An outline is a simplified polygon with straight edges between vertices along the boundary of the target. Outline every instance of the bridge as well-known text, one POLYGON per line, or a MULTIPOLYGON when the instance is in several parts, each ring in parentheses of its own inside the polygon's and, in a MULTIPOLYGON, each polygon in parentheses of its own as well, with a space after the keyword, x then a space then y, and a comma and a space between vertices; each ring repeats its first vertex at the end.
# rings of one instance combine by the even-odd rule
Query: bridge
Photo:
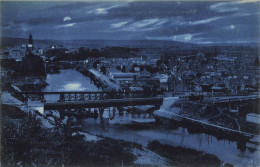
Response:
POLYGON ((58 96, 59 100, 58 98, 57 102, 65 102, 78 101, 97 100, 114 99, 118 99, 137 98, 145 98, 156 97, 157 93, 155 92, 146 93, 142 92, 125 92, 121 91, 115 92, 116 91, 106 92, 99 91, 93 92, 84 92, 79 91, 75 92, 20 92, 20 94, 24 97, 27 102, 29 98, 31 101, 35 101, 39 100, 43 102, 46 102, 45 96, 51 95, 58 96))
POLYGON ((155 105, 155 108, 159 108, 163 101, 164 98, 156 97, 156 92, 148 94, 146 94, 143 92, 21 92, 21 95, 25 98, 25 102, 28 102, 28 100, 35 101, 39 100, 44 103, 44 110, 60 110, 64 111, 66 109, 75 109, 94 108, 98 108, 102 116, 105 107, 110 107, 130 106, 143 105, 155 105), (53 102, 48 102, 45 98, 49 96, 55 96, 57 101, 53 102))
POLYGON ((213 96, 213 97, 209 95, 204 96, 203 94, 201 95, 194 96, 180 95, 179 97, 181 100, 192 101, 200 100, 201 101, 205 100, 206 102, 215 104, 216 103, 220 104, 222 103, 239 102, 244 102, 252 100, 259 100, 260 98, 260 96, 258 95, 244 95, 228 96, 213 96), (190 98, 194 97, 194 99, 193 100, 190 98))
POLYGON ((235 102, 239 102, 253 100, 258 100, 260 98, 259 95, 249 95, 245 96, 236 96, 220 97, 213 97, 212 99, 214 104, 215 103, 222 103, 235 102))

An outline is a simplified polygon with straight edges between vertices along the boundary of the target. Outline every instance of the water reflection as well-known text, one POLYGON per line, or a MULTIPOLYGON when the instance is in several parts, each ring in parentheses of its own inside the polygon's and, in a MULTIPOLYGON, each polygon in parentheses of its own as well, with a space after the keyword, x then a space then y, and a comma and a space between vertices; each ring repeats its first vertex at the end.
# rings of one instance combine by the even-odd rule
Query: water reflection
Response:
POLYGON ((69 83, 65 85, 64 86, 64 90, 69 91, 84 91, 87 89, 83 87, 82 88, 82 84, 78 82, 76 83, 69 83))
MULTIPOLYGON (((64 92, 69 91, 67 92, 74 91, 98 91, 98 88, 92 83, 91 82, 90 78, 87 77, 83 75, 79 72, 73 69, 68 69, 66 70, 60 70, 60 73, 54 74, 48 74, 46 80, 46 81, 48 84, 49 85, 45 88, 41 90, 44 92, 64 92)), ((54 102, 58 100, 59 99, 59 95, 45 95, 45 97, 44 97, 47 102, 54 102)))
POLYGON ((76 70, 72 69, 68 69, 66 70, 60 70, 60 73, 54 74, 48 74, 46 80, 46 81, 49 85, 45 88, 41 90, 45 92, 56 91, 97 91, 98 89, 92 82, 91 84, 90 78, 86 77, 76 70))

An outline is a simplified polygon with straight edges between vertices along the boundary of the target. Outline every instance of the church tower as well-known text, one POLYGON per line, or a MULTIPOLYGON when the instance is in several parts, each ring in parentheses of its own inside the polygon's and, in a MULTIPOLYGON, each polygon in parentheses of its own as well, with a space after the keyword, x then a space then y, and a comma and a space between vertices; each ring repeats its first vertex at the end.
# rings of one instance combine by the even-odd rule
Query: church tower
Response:
POLYGON ((33 44, 33 40, 32 35, 30 32, 29 39, 29 43, 27 44, 33 44))
POLYGON ((32 35, 30 32, 28 43, 26 47, 27 51, 26 49, 27 52, 32 52, 33 50, 33 40, 32 35))

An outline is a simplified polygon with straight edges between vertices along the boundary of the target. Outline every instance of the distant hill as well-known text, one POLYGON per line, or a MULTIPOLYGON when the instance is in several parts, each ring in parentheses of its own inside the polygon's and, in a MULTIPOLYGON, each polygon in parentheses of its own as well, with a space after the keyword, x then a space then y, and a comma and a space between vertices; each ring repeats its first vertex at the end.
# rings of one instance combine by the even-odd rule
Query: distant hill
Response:
MULTIPOLYGON (((71 48, 85 47, 90 48, 103 48, 107 46, 130 47, 128 48, 162 48, 181 47, 190 48, 196 46, 195 44, 184 43, 180 42, 170 41, 148 40, 62 40, 34 40, 34 46, 35 44, 37 48, 38 47, 44 48, 49 47, 52 45, 63 45, 64 47, 71 48)), ((28 43, 28 39, 20 38, 16 38, 2 37, 1 40, 1 48, 20 46, 22 44, 26 44, 28 43)))
MULTIPOLYGON (((219 46, 244 46, 259 47, 259 43, 233 43, 235 44, 229 43, 205 44, 201 45, 181 42, 172 41, 152 40, 34 40, 34 44, 36 47, 43 48, 47 48, 51 46, 52 45, 62 45, 67 48, 75 48, 84 47, 92 49, 93 48, 103 48, 109 46, 125 47, 134 48, 154 48, 171 50, 172 49, 192 49, 200 47, 219 46)), ((22 45, 20 44, 27 44, 29 39, 19 38, 2 37, 1 40, 1 48, 20 46, 22 45)))

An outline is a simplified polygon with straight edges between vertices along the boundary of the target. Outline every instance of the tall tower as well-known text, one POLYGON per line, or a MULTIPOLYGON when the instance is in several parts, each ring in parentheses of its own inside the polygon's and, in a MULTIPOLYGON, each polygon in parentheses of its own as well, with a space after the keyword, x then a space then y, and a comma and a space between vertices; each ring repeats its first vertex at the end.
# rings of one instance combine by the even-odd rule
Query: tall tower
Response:
POLYGON ((27 44, 33 44, 33 40, 31 32, 30 31, 29 39, 29 43, 27 44))
POLYGON ((26 52, 32 52, 33 50, 33 40, 32 35, 30 32, 29 39, 28 43, 26 47, 26 52))

